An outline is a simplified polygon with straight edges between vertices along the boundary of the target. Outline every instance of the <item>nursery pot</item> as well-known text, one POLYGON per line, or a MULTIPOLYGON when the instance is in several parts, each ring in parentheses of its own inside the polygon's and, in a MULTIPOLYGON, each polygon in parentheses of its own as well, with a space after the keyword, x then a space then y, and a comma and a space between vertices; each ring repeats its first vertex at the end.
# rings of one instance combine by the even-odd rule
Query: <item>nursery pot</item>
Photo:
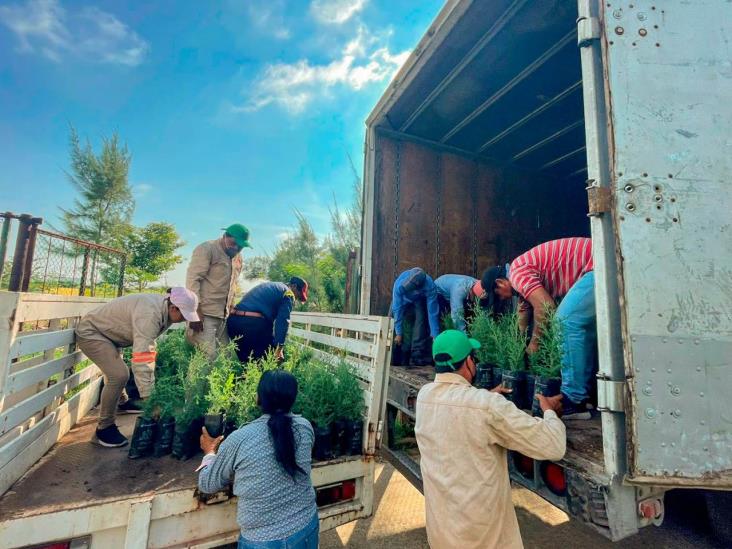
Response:
POLYGON ((186 460, 197 454, 200 449, 200 442, 201 428, 203 424, 202 418, 198 418, 187 424, 180 424, 176 423, 172 452, 173 456, 181 460, 186 460))
POLYGON ((522 370, 504 370, 503 374, 502 383, 506 388, 513 391, 509 394, 505 394, 506 398, 515 404, 520 409, 524 408, 526 378, 526 371, 522 370))
POLYGON ((175 430, 175 420, 169 417, 161 419, 158 423, 157 435, 154 442, 153 455, 156 457, 161 457, 171 453, 175 430))
POLYGON ((503 372, 504 372, 503 368, 498 368, 500 367, 496 366, 493 369, 493 387, 498 387, 496 386, 502 385, 501 384, 503 380, 503 372))
POLYGON ((145 418, 141 416, 137 418, 128 454, 129 459, 135 459, 148 456, 152 454, 157 428, 157 420, 145 418))
POLYGON ((347 444, 347 448, 344 454, 351 455, 360 455, 363 451, 363 422, 362 418, 357 420, 351 420, 346 422, 346 435, 345 439, 347 444))
POLYGON ((331 434, 331 430, 329 426, 321 427, 314 424, 313 426, 314 430, 314 435, 313 458, 317 461, 326 461, 332 458, 331 434))
POLYGON ((529 410, 532 408, 532 404, 534 400, 535 376, 529 372, 526 376, 525 390, 524 401, 524 409, 529 410))
POLYGON ((537 375, 535 378, 535 385, 534 396, 532 403, 532 415, 540 418, 543 414, 539 405, 538 400, 534 397, 539 394, 549 397, 558 395, 561 391, 561 378, 549 378, 537 375))
POLYGON ((338 419, 331 424, 331 446, 334 458, 347 453, 346 442, 346 427, 347 423, 345 419, 338 419))
POLYGON ((226 420, 226 416, 223 412, 218 414, 206 414, 204 417, 204 425, 208 433, 211 437, 216 438, 224 434, 226 420))
POLYGON ((495 365, 488 363, 478 363, 477 368, 476 377, 474 381, 474 386, 478 388, 489 389, 493 388, 493 372, 495 365))

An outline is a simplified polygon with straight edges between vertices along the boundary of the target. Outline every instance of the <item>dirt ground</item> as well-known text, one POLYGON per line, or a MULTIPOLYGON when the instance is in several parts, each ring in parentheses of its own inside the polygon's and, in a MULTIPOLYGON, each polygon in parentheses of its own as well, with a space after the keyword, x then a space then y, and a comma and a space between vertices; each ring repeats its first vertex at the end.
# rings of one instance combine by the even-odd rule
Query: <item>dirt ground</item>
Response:
MULTIPOLYGON (((570 519, 565 513, 549 504, 529 491, 522 488, 515 488, 512 495, 526 549, 534 548, 559 547, 566 549, 615 549, 619 548, 638 549, 644 548, 663 549, 708 549, 718 547, 710 538, 700 510, 703 505, 697 496, 692 493, 683 493, 683 501, 673 493, 667 497, 667 518, 662 528, 650 527, 644 529, 637 535, 617 543, 612 543, 579 522, 570 519)), ((371 518, 354 522, 322 534, 320 548, 325 549, 334 549, 346 547, 356 549, 412 549, 428 547, 424 519, 424 498, 406 479, 389 464, 379 464, 377 468, 375 511, 371 518)))

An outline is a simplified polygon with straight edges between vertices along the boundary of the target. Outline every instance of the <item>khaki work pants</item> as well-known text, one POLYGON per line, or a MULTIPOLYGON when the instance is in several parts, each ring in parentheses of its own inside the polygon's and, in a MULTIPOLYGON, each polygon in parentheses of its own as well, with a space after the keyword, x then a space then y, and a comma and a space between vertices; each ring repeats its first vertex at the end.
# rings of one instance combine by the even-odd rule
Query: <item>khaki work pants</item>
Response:
POLYGON ((209 360, 213 360, 216 357, 219 347, 224 346, 230 342, 226 326, 226 319, 202 315, 203 325, 203 330, 200 332, 195 332, 189 328, 186 328, 186 339, 193 345, 198 346, 204 349, 208 356, 209 360))
POLYGON ((114 424, 118 404, 126 402, 127 398, 125 391, 125 386, 129 378, 129 370, 120 353, 119 349, 110 342, 77 338, 78 346, 87 357, 98 366, 104 375, 104 385, 101 395, 100 414, 97 428, 101 430, 114 424))

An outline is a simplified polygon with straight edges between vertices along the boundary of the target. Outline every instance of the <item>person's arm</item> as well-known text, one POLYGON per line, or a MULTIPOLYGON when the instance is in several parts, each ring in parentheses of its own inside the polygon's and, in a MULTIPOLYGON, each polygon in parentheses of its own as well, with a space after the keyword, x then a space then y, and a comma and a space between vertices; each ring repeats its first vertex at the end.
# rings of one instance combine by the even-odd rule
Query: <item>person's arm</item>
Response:
POLYGON ((563 423, 552 409, 545 410, 543 419, 530 416, 516 407, 513 403, 503 398, 496 398, 494 394, 489 396, 494 399, 490 408, 491 413, 487 415, 488 428, 493 438, 492 442, 497 444, 507 449, 517 451, 533 459, 557 461, 563 458, 566 450, 566 431, 563 423))
MULTIPOLYGON (((204 449, 205 455, 199 468, 198 487, 202 493, 211 494, 218 492, 224 489, 233 482, 237 452, 240 443, 228 438, 220 444, 216 453, 215 445, 210 444, 204 449)), ((202 448, 204 445, 204 438, 208 442, 217 441, 206 434, 202 434, 201 439, 202 448)))
POLYGON ((539 340, 543 330, 543 323, 547 312, 555 308, 555 303, 553 299, 543 287, 539 287, 530 294, 527 299, 533 310, 533 317, 534 323, 530 341, 527 350, 530 354, 538 350, 539 340))
POLYGON ((293 298, 286 296, 281 301, 274 323, 274 345, 279 347, 284 345, 286 337, 288 332, 290 320, 290 316, 293 306, 294 295, 293 298))
POLYGON ((196 294, 199 299, 198 313, 201 320, 200 322, 192 322, 188 325, 196 331, 201 331, 203 317, 201 313, 201 295, 200 290, 202 281, 208 273, 211 263, 211 250, 207 245, 201 244, 194 249, 186 274, 186 288, 196 294))
POLYGON ((425 293, 431 336, 432 338, 436 338, 440 332, 440 324, 439 320, 440 312, 437 290, 433 281, 428 276, 425 285, 425 293))
POLYGON ((392 313, 394 320, 394 329, 397 336, 401 337, 403 333, 402 325, 403 315, 403 299, 395 284, 392 294, 392 313))
POLYGON ((450 302, 451 316, 456 329, 466 333, 466 323, 464 317, 464 306, 469 290, 466 292, 464 287, 460 284, 454 284, 450 290, 450 302))
POLYGON ((530 304, 522 298, 519 298, 519 302, 517 310, 518 317, 519 327, 522 333, 525 333, 527 330, 532 316, 532 312, 530 304))

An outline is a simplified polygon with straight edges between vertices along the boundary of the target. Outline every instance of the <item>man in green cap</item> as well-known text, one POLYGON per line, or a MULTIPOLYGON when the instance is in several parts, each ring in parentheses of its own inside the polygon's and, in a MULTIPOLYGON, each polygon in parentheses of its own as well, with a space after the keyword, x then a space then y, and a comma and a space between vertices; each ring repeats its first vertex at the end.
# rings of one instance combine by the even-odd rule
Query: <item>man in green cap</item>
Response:
POLYGON ((507 450, 514 450, 534 459, 556 461, 564 456, 566 445, 565 427, 556 414, 561 408, 560 397, 538 397, 544 418, 531 417, 502 396, 507 390, 501 387, 489 391, 471 386, 476 374, 476 362, 472 355, 474 350, 480 348, 480 343, 457 330, 446 330, 433 341, 433 354, 436 370, 435 381, 422 387, 417 398, 415 431, 421 458, 420 465, 423 483, 426 509, 426 523, 429 545, 434 549, 459 547, 463 549, 523 548, 521 537, 511 497, 511 488, 507 465, 507 450))
POLYGON ((239 276, 242 270, 243 261, 240 253, 243 248, 249 247, 249 230, 241 224, 233 224, 225 229, 221 238, 202 243, 194 249, 186 276, 186 287, 199 297, 199 322, 190 322, 186 334, 187 338, 192 344, 204 347, 210 358, 215 357, 219 346, 227 344, 229 340, 226 328, 226 319, 233 305, 239 276))

